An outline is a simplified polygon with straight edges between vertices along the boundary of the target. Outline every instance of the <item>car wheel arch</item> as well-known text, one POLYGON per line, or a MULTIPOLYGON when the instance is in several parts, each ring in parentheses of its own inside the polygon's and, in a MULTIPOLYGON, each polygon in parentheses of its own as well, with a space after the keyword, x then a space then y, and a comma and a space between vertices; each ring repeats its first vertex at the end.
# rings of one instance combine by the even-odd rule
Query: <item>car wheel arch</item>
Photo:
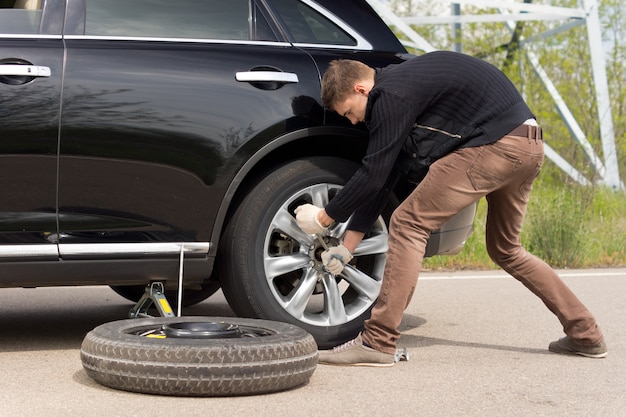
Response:
POLYGON ((359 162, 364 154, 366 149, 368 136, 365 132, 352 128, 339 127, 333 126, 328 128, 323 126, 303 129, 285 134, 273 140, 260 148, 245 160, 233 177, 223 197, 214 222, 211 237, 212 244, 210 254, 214 256, 217 252, 220 239, 229 213, 245 195, 248 190, 263 177, 263 174, 281 165, 302 157, 323 156, 333 156, 359 162), (338 140, 349 144, 349 146, 335 146, 338 140))

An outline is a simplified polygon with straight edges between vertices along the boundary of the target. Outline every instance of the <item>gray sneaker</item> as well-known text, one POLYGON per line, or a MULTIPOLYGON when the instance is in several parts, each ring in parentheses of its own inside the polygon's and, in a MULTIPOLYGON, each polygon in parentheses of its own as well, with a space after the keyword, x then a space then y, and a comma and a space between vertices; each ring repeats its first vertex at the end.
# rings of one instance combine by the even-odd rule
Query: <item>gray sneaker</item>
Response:
POLYGON ((384 353, 364 345, 360 333, 356 338, 345 343, 330 350, 319 351, 319 363, 322 364, 348 366, 361 366, 384 367, 392 367, 395 363, 395 355, 384 353))
POLYGON ((549 351, 556 353, 575 355, 579 355, 592 358, 603 358, 607 356, 608 352, 607 345, 603 339, 601 343, 593 345, 583 345, 566 336, 549 344, 549 351))

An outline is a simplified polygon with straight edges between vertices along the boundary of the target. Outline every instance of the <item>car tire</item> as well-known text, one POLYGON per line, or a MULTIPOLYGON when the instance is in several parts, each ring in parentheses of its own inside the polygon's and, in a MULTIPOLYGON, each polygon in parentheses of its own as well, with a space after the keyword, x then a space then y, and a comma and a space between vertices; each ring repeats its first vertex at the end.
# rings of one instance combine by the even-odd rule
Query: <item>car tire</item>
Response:
MULTIPOLYGON (((338 277, 333 277, 322 268, 320 254, 325 250, 318 239, 301 231, 295 221, 294 209, 301 204, 309 202, 324 207, 358 169, 359 165, 351 161, 330 157, 317 157, 290 162, 266 174, 247 194, 231 217, 220 244, 218 256, 218 270, 224 294, 234 312, 239 316, 288 322, 303 328, 313 336, 321 349, 330 348, 353 338, 362 330, 364 320, 368 317, 380 290, 387 247, 387 228, 380 217, 354 254, 353 260, 338 277)), ((339 244, 347 224, 334 224, 325 236, 328 246, 339 244)))
POLYGON ((185 317, 130 319, 106 323, 95 328, 86 335, 81 345, 81 360, 86 373, 97 382, 108 387, 133 392, 177 396, 227 396, 261 394, 285 390, 300 386, 308 382, 317 365, 317 347, 312 336, 300 328, 289 324, 249 319, 189 316, 185 317), (181 334, 169 335, 167 329, 174 329, 181 334))

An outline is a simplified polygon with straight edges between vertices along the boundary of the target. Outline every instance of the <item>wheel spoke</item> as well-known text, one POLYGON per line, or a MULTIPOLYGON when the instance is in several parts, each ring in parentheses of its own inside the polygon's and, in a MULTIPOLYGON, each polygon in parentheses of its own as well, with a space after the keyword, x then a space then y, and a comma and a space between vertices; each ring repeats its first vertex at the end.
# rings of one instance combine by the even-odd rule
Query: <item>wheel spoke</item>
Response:
POLYGON ((339 288, 337 282, 333 276, 329 274, 324 274, 323 280, 325 295, 325 305, 328 315, 329 325, 336 325, 346 323, 347 319, 347 316, 339 288))
POLYGON ((284 256, 265 256, 264 261, 265 271, 267 280, 270 281, 276 277, 291 272, 308 267, 311 260, 306 254, 298 253, 293 254, 284 256))
POLYGON ((329 200, 329 189, 327 184, 319 184, 308 188, 311 195, 312 200, 312 204, 320 207, 324 207, 328 204, 329 200))
POLYGON ((381 234, 362 240, 357 247, 354 252, 354 256, 374 255, 386 253, 388 249, 388 236, 385 234, 381 234))
POLYGON ((297 286, 290 295, 290 297, 285 304, 285 310, 296 318, 301 318, 304 314, 306 308, 317 282, 318 274, 316 270, 309 267, 297 286))
POLYGON ((360 295, 372 301, 374 301, 378 296, 380 290, 381 282, 376 280, 364 273, 348 265, 343 271, 341 275, 360 295))
POLYGON ((313 237, 301 230, 292 214, 283 206, 277 213, 272 222, 271 227, 273 229, 277 229, 301 243, 309 244, 313 241, 313 237))
POLYGON ((330 231, 330 235, 335 236, 333 237, 341 238, 346 233, 350 219, 350 217, 346 222, 338 223, 335 224, 330 231))

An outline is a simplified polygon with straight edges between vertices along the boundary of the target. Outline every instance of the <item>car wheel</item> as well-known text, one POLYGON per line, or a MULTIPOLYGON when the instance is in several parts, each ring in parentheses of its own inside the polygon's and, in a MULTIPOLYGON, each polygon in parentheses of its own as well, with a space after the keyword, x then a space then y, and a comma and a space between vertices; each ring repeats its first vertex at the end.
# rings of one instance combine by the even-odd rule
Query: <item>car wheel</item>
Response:
POLYGON ((289 163, 267 174, 247 195, 231 218, 220 244, 218 266, 224 295, 237 315, 292 323, 303 328, 314 336, 320 348, 329 348, 352 338, 361 330, 379 293, 384 267, 388 233, 384 220, 380 217, 355 252, 354 258, 339 276, 332 276, 323 269, 320 256, 326 246, 333 246, 339 244, 348 224, 335 224, 324 237, 323 245, 316 236, 307 235, 297 225, 293 209, 307 202, 323 207, 337 194, 358 168, 358 164, 338 158, 313 158, 289 163))
MULTIPOLYGON (((219 290, 220 286, 219 282, 215 281, 211 281, 202 284, 196 288, 184 288, 183 291, 182 303, 184 307, 190 306, 201 302, 209 297, 219 290)), ((136 285, 132 286, 111 286, 111 288, 119 295, 133 302, 138 302, 145 292, 146 286, 136 285)), ((172 305, 176 306, 178 302, 178 290, 165 290, 165 296, 172 305)))
POLYGON ((280 391, 303 385, 309 380, 317 365, 317 346, 312 336, 300 328, 290 324, 250 319, 198 317, 184 317, 129 319, 106 323, 95 328, 86 335, 81 346, 81 360, 86 373, 97 382, 105 386, 121 390, 144 393, 179 396, 225 396, 258 394, 280 391))

